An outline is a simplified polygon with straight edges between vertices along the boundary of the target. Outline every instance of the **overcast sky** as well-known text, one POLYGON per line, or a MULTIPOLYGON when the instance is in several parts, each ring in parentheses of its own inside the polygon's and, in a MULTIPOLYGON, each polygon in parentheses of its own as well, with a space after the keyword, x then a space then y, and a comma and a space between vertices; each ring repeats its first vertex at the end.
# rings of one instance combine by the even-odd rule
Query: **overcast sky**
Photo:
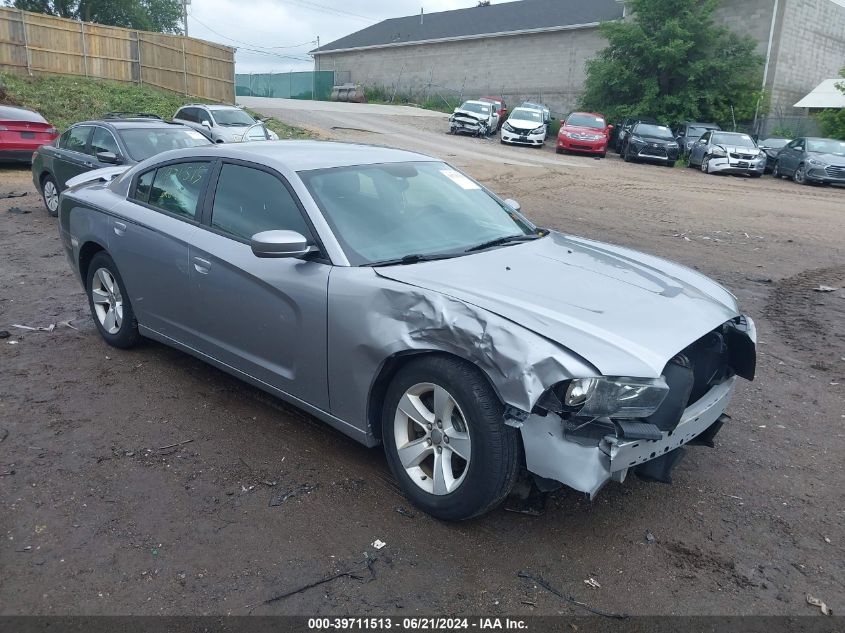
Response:
POLYGON ((314 48, 317 36, 325 44, 387 18, 418 14, 422 5, 426 13, 475 6, 478 0, 215 0, 190 0, 188 22, 190 36, 238 47, 236 55, 236 72, 283 72, 313 69, 313 61, 306 53, 314 48))

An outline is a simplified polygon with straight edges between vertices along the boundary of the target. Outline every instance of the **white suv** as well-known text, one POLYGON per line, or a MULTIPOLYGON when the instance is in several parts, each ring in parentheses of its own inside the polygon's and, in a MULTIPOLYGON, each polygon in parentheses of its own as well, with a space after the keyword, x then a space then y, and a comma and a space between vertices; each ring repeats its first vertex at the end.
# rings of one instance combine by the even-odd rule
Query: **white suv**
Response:
POLYGON ((191 127, 199 131, 216 143, 221 143, 266 140, 278 140, 278 136, 264 125, 261 121, 257 121, 242 109, 234 106, 222 105, 189 104, 180 108, 174 116, 173 120, 191 127))

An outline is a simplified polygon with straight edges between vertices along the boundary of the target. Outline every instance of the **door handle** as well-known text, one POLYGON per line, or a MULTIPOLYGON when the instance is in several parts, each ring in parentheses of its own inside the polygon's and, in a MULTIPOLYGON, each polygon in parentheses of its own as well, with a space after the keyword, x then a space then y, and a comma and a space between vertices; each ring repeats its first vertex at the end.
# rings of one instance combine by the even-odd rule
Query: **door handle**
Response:
POLYGON ((122 236, 126 233, 127 226, 124 222, 115 221, 113 225, 113 229, 116 235, 122 236))
POLYGON ((94 168, 98 167, 96 166, 98 165, 94 163, 89 161, 86 161, 83 163, 85 167, 94 168))
POLYGON ((211 264, 209 261, 198 257, 193 257, 193 264, 196 271, 201 274, 208 274, 210 270, 211 264))

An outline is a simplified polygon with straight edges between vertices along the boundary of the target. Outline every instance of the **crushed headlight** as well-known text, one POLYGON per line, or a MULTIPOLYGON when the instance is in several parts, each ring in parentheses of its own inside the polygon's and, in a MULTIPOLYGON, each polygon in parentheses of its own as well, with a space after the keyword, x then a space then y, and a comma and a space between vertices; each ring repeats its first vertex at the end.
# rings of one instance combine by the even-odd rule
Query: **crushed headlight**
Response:
MULTIPOLYGON (((559 412, 583 417, 595 418, 606 417, 623 419, 644 418, 653 414, 660 406, 668 393, 669 388, 663 377, 653 379, 622 377, 592 377, 568 380, 554 386, 551 390, 561 406, 559 412)), ((547 400, 543 404, 549 404, 547 400)))
POLYGON ((503 124, 503 129, 504 129, 509 132, 513 132, 517 131, 507 122, 503 124))
POLYGON ((828 163, 825 162, 815 158, 809 158, 807 162, 811 165, 818 167, 827 167, 828 163))
POLYGON ((712 156, 720 157, 724 157, 728 155, 725 149, 721 147, 714 147, 710 152, 712 156))
POLYGON ((545 132, 545 126, 541 126, 529 132, 532 134, 544 134, 545 132))

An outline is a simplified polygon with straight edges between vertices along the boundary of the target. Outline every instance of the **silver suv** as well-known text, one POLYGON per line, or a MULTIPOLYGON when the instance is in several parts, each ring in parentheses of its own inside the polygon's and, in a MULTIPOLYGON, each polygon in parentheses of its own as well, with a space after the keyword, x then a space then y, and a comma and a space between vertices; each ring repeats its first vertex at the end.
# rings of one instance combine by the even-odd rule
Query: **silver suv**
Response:
POLYGON ((190 104, 179 109, 172 120, 187 125, 199 131, 216 143, 222 143, 263 140, 278 140, 278 136, 266 127, 263 122, 256 120, 241 108, 227 105, 190 104))

